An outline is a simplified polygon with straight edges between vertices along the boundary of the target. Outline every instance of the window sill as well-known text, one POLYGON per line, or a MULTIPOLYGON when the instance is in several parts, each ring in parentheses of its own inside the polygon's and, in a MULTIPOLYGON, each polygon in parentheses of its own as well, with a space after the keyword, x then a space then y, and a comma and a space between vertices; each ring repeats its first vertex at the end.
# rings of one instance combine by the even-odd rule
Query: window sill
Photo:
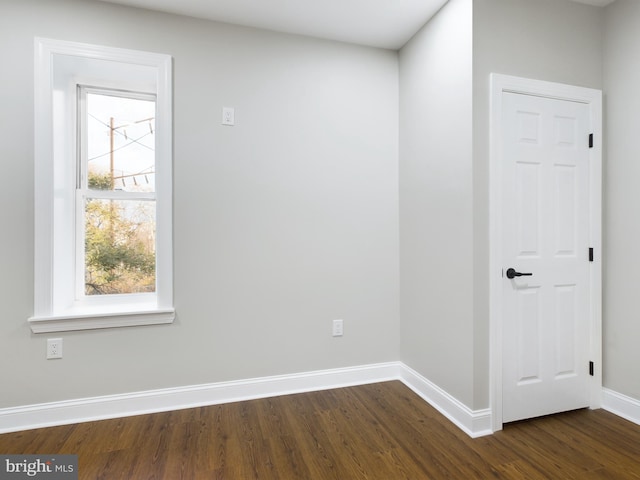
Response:
POLYGON ((37 334, 43 333, 100 329, 122 327, 150 325, 171 324, 175 318, 175 311, 172 307, 171 309, 158 309, 139 311, 113 312, 103 313, 32 317, 28 319, 32 332, 37 334))

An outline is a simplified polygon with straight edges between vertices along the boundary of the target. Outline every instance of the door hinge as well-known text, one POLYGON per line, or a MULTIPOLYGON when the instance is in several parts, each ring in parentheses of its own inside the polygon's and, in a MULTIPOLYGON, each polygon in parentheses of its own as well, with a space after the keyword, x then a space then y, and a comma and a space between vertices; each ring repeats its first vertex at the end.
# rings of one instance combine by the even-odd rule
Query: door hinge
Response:
POLYGON ((594 144, 594 134, 592 133, 590 134, 589 135, 589 148, 593 148, 594 144))
POLYGON ((594 251, 593 247, 590 247, 588 257, 589 255, 589 261, 592 262, 594 261, 594 251))
POLYGON ((591 361, 589 363, 589 374, 590 376, 594 376, 594 363, 595 362, 591 361))

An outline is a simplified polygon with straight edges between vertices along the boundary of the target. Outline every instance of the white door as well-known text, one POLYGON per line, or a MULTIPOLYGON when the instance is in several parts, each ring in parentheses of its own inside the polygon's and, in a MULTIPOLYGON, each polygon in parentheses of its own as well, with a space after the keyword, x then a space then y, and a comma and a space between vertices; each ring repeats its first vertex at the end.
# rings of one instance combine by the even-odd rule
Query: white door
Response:
POLYGON ((522 94, 503 92, 502 132, 502 203, 503 253, 502 307, 503 423, 589 406, 589 268, 589 135, 590 131, 589 108, 587 104, 522 94), (531 275, 508 278, 508 269, 531 275))

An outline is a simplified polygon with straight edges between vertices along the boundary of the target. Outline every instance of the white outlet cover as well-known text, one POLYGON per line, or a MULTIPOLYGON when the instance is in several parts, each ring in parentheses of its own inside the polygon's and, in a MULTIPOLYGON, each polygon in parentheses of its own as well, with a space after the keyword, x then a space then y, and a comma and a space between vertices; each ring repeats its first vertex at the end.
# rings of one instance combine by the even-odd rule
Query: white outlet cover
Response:
POLYGON ((63 338, 52 338, 47 340, 47 359, 62 359, 62 354, 63 338))

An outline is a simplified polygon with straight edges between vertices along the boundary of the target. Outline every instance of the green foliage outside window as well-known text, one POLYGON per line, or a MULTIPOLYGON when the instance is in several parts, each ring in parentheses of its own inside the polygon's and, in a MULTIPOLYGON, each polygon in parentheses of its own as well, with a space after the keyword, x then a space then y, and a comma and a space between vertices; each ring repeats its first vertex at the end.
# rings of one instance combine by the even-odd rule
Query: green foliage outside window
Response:
MULTIPOLYGON (((155 292, 155 202, 88 199, 85 206, 85 295, 91 295, 155 292)), ((109 174, 90 172, 88 180, 90 190, 110 190, 112 182, 109 174)))

